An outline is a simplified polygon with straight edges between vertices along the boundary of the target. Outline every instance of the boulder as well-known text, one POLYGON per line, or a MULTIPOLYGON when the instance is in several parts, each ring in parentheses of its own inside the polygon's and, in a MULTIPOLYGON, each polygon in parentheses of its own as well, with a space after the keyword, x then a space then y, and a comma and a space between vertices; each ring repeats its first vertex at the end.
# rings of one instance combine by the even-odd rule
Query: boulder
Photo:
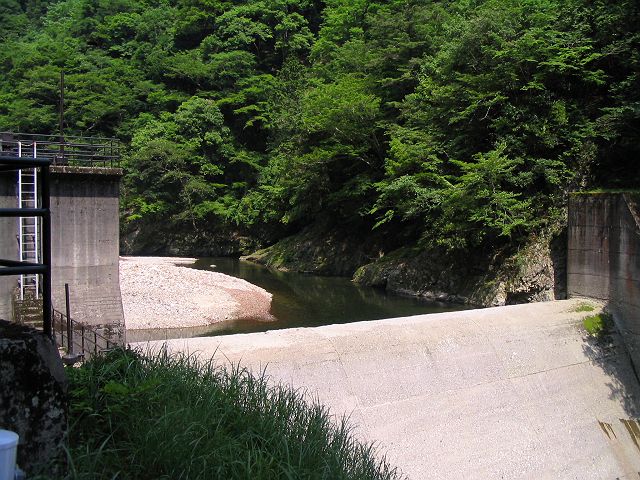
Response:
POLYGON ((49 474, 53 472, 53 464, 63 458, 64 452, 62 448, 67 426, 67 413, 66 396, 67 382, 63 366, 58 351, 50 339, 41 332, 28 327, 0 320, 0 411, 0 428, 16 432, 20 438, 18 446, 18 465, 29 474, 34 474, 45 468, 49 474))

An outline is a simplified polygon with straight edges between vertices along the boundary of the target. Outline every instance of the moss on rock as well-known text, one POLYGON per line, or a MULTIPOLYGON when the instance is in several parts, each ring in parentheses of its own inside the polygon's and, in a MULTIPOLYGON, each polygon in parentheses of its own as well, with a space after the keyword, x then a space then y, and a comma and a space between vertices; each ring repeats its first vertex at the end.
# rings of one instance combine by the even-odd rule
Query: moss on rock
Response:
POLYGON ((355 273, 353 279, 358 284, 385 288, 390 291, 421 296, 436 300, 471 304, 483 306, 494 306, 556 299, 565 297, 562 238, 543 237, 534 240, 518 252, 509 254, 500 251, 492 256, 484 252, 447 252, 439 249, 423 250, 407 248, 395 251, 373 262, 360 267, 355 273))
POLYGON ((366 240, 359 236, 344 235, 334 232, 326 232, 320 227, 306 229, 295 235, 283 239, 270 247, 259 250, 242 258, 268 267, 284 271, 291 271, 321 275, 350 277, 361 265, 370 263, 376 251, 376 240, 366 240))

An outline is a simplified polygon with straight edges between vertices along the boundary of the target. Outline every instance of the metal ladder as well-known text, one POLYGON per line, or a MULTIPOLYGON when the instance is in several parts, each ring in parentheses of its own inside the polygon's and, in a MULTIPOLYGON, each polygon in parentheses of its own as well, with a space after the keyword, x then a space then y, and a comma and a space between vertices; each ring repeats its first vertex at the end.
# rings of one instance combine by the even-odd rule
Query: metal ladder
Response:
MULTIPOLYGON (((18 237, 20 261, 35 263, 40 263, 40 226, 38 217, 19 217, 19 233, 18 237)), ((19 208, 38 208, 38 176, 37 167, 18 170, 18 198, 19 208)), ((40 292, 39 274, 21 274, 20 279, 20 300, 24 300, 27 295, 38 300, 40 292)), ((33 141, 31 154, 34 159, 37 155, 37 144, 33 141)), ((18 142, 18 156, 23 157, 23 147, 22 142, 18 142)))

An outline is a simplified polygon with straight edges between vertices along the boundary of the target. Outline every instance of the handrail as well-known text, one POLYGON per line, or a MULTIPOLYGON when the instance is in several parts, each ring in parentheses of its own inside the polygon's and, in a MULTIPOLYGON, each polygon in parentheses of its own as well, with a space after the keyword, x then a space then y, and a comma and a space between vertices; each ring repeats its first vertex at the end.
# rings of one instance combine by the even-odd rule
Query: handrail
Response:
POLYGON ((76 321, 62 312, 52 309, 52 320, 53 336, 58 347, 65 348, 68 352, 73 353, 85 360, 103 351, 111 349, 119 345, 118 343, 111 340, 101 334, 93 327, 76 321))
POLYGON ((121 155, 121 144, 117 138, 99 137, 68 136, 63 138, 53 135, 30 134, 15 132, 0 132, 0 155, 7 156, 18 156, 18 152, 23 148, 28 148, 37 145, 38 151, 38 157, 50 159, 53 165, 74 165, 79 166, 88 165, 93 166, 97 165, 105 167, 118 167, 121 155))

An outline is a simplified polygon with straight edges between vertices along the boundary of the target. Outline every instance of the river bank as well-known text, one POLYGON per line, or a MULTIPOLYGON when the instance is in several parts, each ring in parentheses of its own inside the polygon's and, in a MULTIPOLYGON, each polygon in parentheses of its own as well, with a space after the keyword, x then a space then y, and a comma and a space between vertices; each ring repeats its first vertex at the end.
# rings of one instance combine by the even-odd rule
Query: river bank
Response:
MULTIPOLYGON (((173 338, 186 338, 207 335, 260 332, 275 329, 302 327, 312 327, 330 324, 353 322, 465 309, 463 305, 427 301, 423 298, 391 294, 381 289, 357 286, 349 278, 321 276, 279 271, 235 258, 223 257, 206 257, 195 260, 186 259, 189 268, 180 270, 193 270, 225 275, 248 282, 265 290, 272 295, 269 312, 273 317, 273 321, 264 321, 264 315, 260 313, 254 318, 251 310, 214 324, 194 327, 181 325, 177 327, 164 328, 160 326, 149 328, 128 329, 128 339, 132 341, 157 340, 173 338)), ((145 289, 147 284, 141 284, 141 288, 145 289)), ((247 295, 256 295, 250 291, 247 295)))
POLYGON ((566 299, 566 237, 562 233, 539 235, 517 249, 451 250, 436 246, 425 248, 412 244, 387 251, 380 247, 381 243, 361 241, 356 237, 342 236, 310 228, 241 258, 270 268, 288 272, 299 272, 330 276, 334 275, 351 277, 353 282, 361 286, 381 288, 393 293, 414 296, 429 300, 485 307, 566 299))
POLYGON ((269 321, 273 319, 270 313, 272 295, 265 290, 241 279, 215 272, 191 269, 185 266, 195 262, 195 258, 165 257, 120 257, 120 283, 126 329, 131 330, 157 328, 172 328, 205 326, 220 322, 249 318, 269 321))

